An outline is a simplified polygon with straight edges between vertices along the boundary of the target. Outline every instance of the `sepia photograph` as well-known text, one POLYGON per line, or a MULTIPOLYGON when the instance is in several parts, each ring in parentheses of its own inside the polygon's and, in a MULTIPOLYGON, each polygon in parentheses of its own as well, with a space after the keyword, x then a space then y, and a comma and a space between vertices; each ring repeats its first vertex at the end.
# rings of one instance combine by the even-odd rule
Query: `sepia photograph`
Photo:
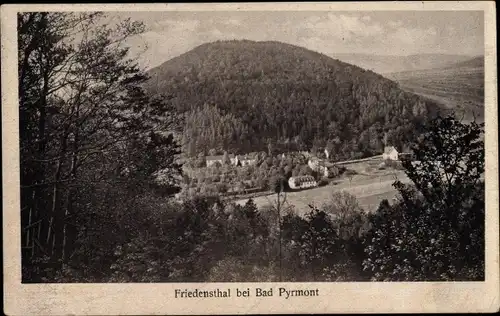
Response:
MULTIPOLYGON (((328 300, 324 287, 348 283, 356 285, 440 282, 447 284, 487 284, 488 266, 498 270, 498 236, 488 260, 486 231, 498 235, 498 183, 487 187, 488 177, 498 177, 497 127, 486 123, 488 116, 497 121, 496 86, 486 96, 487 83, 496 85, 496 53, 494 24, 487 39, 485 9, 489 3, 467 9, 466 1, 461 9, 389 9, 380 3, 377 10, 319 7, 266 10, 252 4, 248 10, 206 4, 201 10, 194 3, 184 10, 146 10, 76 7, 9 10, 11 51, 4 50, 7 10, 2 10, 2 56, 9 53, 9 79, 2 64, 2 82, 9 80, 10 103, 2 89, 3 135, 8 127, 13 136, 1 142, 4 154, 10 146, 18 160, 2 171, 15 170, 9 183, 4 179, 4 229, 6 212, 13 217, 14 233, 3 243, 16 244, 19 286, 90 284, 145 284, 169 284, 168 302, 187 304, 249 298, 254 300, 277 299, 283 304, 313 299, 328 300), (492 226, 488 226, 488 214, 496 213, 492 226), (487 152, 494 161, 487 167, 487 152)), ((486 309, 498 309, 499 281, 493 281, 494 299, 486 309)), ((298 310, 264 310, 273 314, 298 310)), ((229 313, 216 309, 197 313, 229 313)))

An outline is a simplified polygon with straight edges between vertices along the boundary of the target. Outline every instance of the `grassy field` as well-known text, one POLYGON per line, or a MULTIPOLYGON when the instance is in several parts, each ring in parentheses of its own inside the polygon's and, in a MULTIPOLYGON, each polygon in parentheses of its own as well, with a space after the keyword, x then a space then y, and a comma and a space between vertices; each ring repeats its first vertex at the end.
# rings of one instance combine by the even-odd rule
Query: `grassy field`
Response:
MULTIPOLYGON (((396 196, 397 192, 392 185, 396 178, 406 183, 410 181, 402 171, 386 169, 387 170, 379 170, 373 166, 381 162, 379 159, 373 161, 349 165, 348 169, 355 170, 359 173, 353 177, 351 181, 344 177, 340 178, 326 186, 301 191, 287 192, 287 202, 288 206, 293 206, 298 214, 304 214, 310 210, 309 205, 321 206, 329 200, 332 193, 336 191, 345 191, 357 197, 360 204, 365 211, 374 211, 382 200, 386 199, 390 200, 396 196)), ((254 201, 259 208, 276 203, 276 195, 263 196, 255 197, 254 201)), ((239 204, 243 204, 249 199, 245 198, 235 202, 239 204)))
POLYGON ((387 74, 386 77, 399 83, 404 90, 415 93, 444 105, 448 109, 452 110, 459 115, 464 112, 466 120, 470 120, 474 115, 481 120, 484 118, 484 67, 461 67, 459 68, 449 68, 402 72, 398 73, 387 74))

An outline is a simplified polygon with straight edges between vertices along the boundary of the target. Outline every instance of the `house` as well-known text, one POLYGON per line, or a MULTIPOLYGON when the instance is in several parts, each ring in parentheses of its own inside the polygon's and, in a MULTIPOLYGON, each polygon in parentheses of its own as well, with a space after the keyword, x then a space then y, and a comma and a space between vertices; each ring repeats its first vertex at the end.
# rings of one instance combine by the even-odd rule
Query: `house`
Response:
POLYGON ((312 170, 317 172, 321 174, 324 177, 329 177, 330 173, 330 169, 335 166, 333 164, 326 161, 325 160, 314 157, 310 159, 309 158, 308 165, 312 170))
MULTIPOLYGON (((223 163, 223 155, 218 155, 216 156, 206 156, 206 166, 209 167, 213 166, 217 162, 222 165, 223 163)), ((237 165, 238 163, 238 157, 232 154, 228 155, 228 156, 232 165, 237 165)))
MULTIPOLYGON (((237 155, 229 154, 228 157, 230 161, 231 165, 238 166, 242 166, 253 165, 257 163, 257 160, 256 155, 249 154, 243 155, 237 155)), ((215 156, 206 156, 206 166, 208 167, 212 166, 217 162, 221 164, 222 166, 223 162, 223 155, 219 155, 215 156)))
POLYGON ((257 162, 256 153, 255 155, 247 154, 245 155, 236 157, 236 165, 241 166, 255 165, 257 162))
POLYGON ((401 160, 413 160, 416 158, 412 149, 410 148, 403 148, 403 151, 398 154, 398 159, 401 160))
POLYGON ((326 149, 325 147, 324 151, 326 158, 326 159, 330 159, 330 152, 327 147, 326 149))
POLYGON ((402 152, 404 153, 399 153, 398 156, 399 160, 413 160, 414 158, 414 154, 410 152, 402 152))
POLYGON ((398 160, 398 152, 395 147, 391 146, 386 146, 384 150, 383 156, 383 160, 398 160))
POLYGON ((291 189, 305 189, 315 187, 318 185, 313 176, 297 176, 297 177, 293 177, 289 178, 288 184, 291 189))
POLYGON ((312 170, 316 170, 319 166, 319 159, 315 157, 308 159, 308 165, 312 170))

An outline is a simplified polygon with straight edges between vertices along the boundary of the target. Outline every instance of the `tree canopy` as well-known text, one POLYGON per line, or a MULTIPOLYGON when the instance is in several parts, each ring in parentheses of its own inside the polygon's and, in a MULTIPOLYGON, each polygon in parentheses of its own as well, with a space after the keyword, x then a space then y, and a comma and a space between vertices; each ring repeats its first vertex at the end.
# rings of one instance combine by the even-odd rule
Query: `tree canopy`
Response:
POLYGON ((383 201, 372 221, 373 228, 368 238, 366 247, 367 257, 364 263, 365 268, 373 272, 375 280, 484 280, 484 244, 485 210, 484 183, 481 179, 484 169, 483 124, 464 124, 451 117, 438 117, 427 124, 427 131, 412 148, 415 159, 405 160, 403 165, 413 185, 404 184, 398 181, 394 184, 400 194, 400 201, 391 206, 387 201, 383 201))
MULTIPOLYGON (((214 146, 220 151, 245 152, 268 150, 269 140, 277 151, 309 149, 313 146, 329 146, 337 158, 352 158, 381 152, 383 148, 383 139, 386 135, 389 143, 401 147, 406 142, 414 139, 421 124, 439 106, 415 95, 401 90, 396 83, 377 74, 300 47, 277 42, 220 41, 202 45, 149 71, 151 78, 144 86, 151 95, 160 96, 189 119, 184 132, 185 139, 200 146, 199 150, 214 146)), ((195 145, 189 147, 188 153, 195 155, 195 145)))

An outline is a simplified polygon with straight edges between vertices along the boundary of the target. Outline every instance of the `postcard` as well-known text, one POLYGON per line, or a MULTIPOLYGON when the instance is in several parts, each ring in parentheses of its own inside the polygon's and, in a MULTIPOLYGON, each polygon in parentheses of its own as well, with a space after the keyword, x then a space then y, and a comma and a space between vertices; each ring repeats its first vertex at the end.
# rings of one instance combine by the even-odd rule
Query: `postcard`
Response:
POLYGON ((420 2, 113 4, 52 4, 2 5, 2 131, 4 304, 7 315, 178 315, 433 312, 498 312, 500 291, 499 262, 498 151, 496 26, 495 3, 478 1, 420 2))

